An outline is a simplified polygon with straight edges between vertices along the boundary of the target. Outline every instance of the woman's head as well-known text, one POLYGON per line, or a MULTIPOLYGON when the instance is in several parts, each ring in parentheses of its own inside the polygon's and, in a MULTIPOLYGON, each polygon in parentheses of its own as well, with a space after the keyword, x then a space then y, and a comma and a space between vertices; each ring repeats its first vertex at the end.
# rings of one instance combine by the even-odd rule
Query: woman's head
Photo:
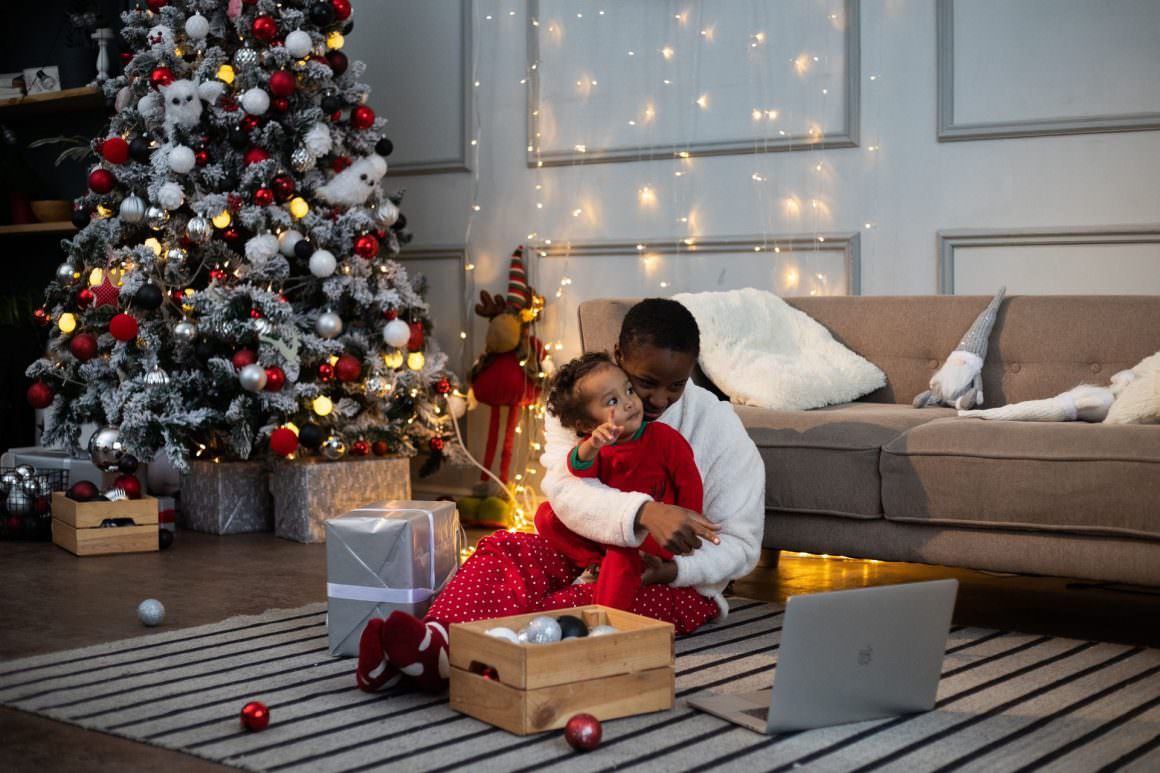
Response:
POLYGON ((655 419, 682 396, 699 354, 699 329, 693 316, 683 305, 670 299, 650 298, 637 303, 626 314, 615 351, 616 361, 628 376, 643 405, 645 418, 649 420, 655 419))
POLYGON ((554 375, 547 400, 548 410, 560 419, 561 423, 581 434, 586 434, 608 420, 622 427, 621 437, 631 436, 639 429, 643 416, 641 402, 635 394, 628 377, 613 361, 606 352, 584 354, 562 366, 554 375))

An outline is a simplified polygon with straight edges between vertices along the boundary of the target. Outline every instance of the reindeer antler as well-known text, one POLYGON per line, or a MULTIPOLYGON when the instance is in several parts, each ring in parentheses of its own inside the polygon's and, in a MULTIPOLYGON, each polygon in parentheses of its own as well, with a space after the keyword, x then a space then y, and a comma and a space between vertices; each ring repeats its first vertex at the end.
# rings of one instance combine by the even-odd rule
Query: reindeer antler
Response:
POLYGON ((475 313, 484 318, 492 319, 506 312, 508 305, 506 300, 501 294, 491 295, 486 291, 480 291, 481 302, 475 305, 475 313))

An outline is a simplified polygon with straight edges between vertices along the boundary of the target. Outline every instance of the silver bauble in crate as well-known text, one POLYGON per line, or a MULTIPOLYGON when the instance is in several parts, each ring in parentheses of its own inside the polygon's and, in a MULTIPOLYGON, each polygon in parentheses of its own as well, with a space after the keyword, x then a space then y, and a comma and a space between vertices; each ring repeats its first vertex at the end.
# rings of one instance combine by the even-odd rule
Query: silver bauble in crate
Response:
POLYGON ((164 370, 159 367, 155 367, 145 375, 144 380, 147 385, 156 387, 168 385, 170 382, 170 377, 164 370))
POLYGON ((256 364, 247 364, 239 371, 239 380, 242 387, 248 391, 255 392, 259 392, 266 386, 267 376, 265 369, 261 366, 256 364))
POLYGON ((314 155, 304 147, 299 147, 292 152, 291 157, 291 165, 297 172, 305 172, 313 169, 316 163, 316 159, 314 155))
POLYGON ((341 334, 343 330, 343 323, 341 318, 338 314, 328 311, 320 315, 316 323, 316 331, 319 336, 326 339, 331 339, 335 338, 341 334))
POLYGON ((391 200, 386 200, 376 209, 375 216, 380 225, 384 227, 390 227, 398 220, 399 214, 399 209, 391 200))
POLYGON ((154 230, 161 230, 168 223, 170 215, 166 209, 158 206, 149 206, 145 212, 145 220, 147 225, 154 230))
POLYGON ((183 320, 175 325, 174 330, 174 336, 180 341, 191 343, 197 339, 198 331, 196 324, 188 320, 183 320))
POLYGON ((198 216, 192 218, 187 222, 185 232, 190 241, 196 244, 205 244, 212 238, 213 232, 213 227, 209 220, 203 217, 198 216))
POLYGON ((35 467, 29 464, 21 464, 14 469, 18 477, 22 480, 31 479, 36 473, 35 467))
POLYGON ((103 496, 109 501, 112 502, 126 500, 129 498, 127 492, 121 488, 115 487, 103 492, 103 496))
POLYGON ((249 67, 258 63, 258 53, 255 49, 249 48, 241 48, 234 54, 234 63, 239 66, 244 67, 249 67))
POLYGON ((125 452, 122 443, 119 429, 111 426, 106 426, 95 431, 89 441, 88 448, 93 464, 101 470, 112 472, 117 470, 120 461, 125 452))
POLYGON ((43 495, 47 487, 46 482, 34 477, 21 481, 20 487, 24 493, 32 497, 43 495))
POLYGON ((66 262, 61 264, 57 267, 55 275, 58 282, 64 285, 71 285, 80 279, 79 272, 74 266, 66 262))
POLYGON ((135 195, 131 195, 122 201, 119 208, 119 216, 122 221, 127 223, 134 224, 142 222, 145 217, 147 206, 144 200, 135 195))
POLYGON ((340 437, 332 435, 326 439, 321 448, 321 453, 327 460, 334 461, 342 459, 346 453, 346 444, 340 437))
POLYGON ((7 510, 10 515, 23 516, 33 514, 35 496, 31 495, 24 491, 22 487, 18 485, 10 489, 5 503, 7 510))
POLYGON ((18 487, 21 481, 20 477, 13 471, 7 471, 0 475, 0 492, 8 493, 14 486, 18 487))

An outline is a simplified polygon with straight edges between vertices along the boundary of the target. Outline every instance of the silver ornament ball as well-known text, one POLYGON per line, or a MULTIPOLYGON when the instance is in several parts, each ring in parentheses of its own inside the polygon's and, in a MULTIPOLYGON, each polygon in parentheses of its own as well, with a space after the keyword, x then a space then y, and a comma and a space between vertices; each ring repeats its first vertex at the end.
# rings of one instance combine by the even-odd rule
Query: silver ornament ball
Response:
POLYGON ((262 366, 255 364, 247 364, 239 371, 239 380, 242 387, 248 391, 255 392, 259 392, 265 387, 267 379, 266 371, 262 366))
POLYGON ((15 468, 15 471, 20 480, 27 480, 35 476, 36 472, 35 467, 29 464, 21 464, 15 468))
POLYGON ((79 273, 77 269, 69 263, 66 262, 61 264, 57 267, 55 275, 58 282, 65 285, 71 285, 79 280, 79 273))
POLYGON ((299 172, 305 172, 313 169, 316 163, 316 159, 314 155, 304 147, 299 147, 293 151, 290 158, 292 167, 299 172))
POLYGON ((320 315, 316 323, 316 331, 319 336, 326 339, 331 339, 335 338, 341 334, 343 330, 343 322, 340 316, 333 312, 328 311, 320 315))
POLYGON ((184 262, 187 256, 187 254, 185 250, 179 247, 172 247, 165 254, 167 262, 179 268, 184 262))
POLYGON ((164 370, 159 367, 155 367, 145 375, 144 380, 147 385, 155 387, 168 385, 170 382, 170 377, 164 370))
POLYGON ((188 320, 183 320, 175 325, 173 333, 176 339, 188 343, 192 343, 197 339, 198 331, 197 325, 188 320))
POLYGON ((18 485, 9 490, 5 504, 7 510, 10 515, 23 516, 33 514, 35 502, 34 501, 35 497, 27 493, 22 486, 18 485))
POLYGON ((528 639, 529 643, 544 644, 558 642, 562 637, 561 627, 554 617, 546 616, 537 616, 528 623, 528 639))
POLYGON ((330 435, 323 444, 321 450, 322 454, 327 460, 334 461, 342 459, 346 453, 346 444, 339 436, 330 435))
POLYGON ((186 236, 193 242, 197 244, 203 244, 207 242, 212 238, 213 232, 212 225, 208 219, 199 216, 190 219, 186 225, 186 236))
POLYGON ((392 201, 388 200, 380 204, 376 211, 375 216, 378 222, 384 227, 390 227, 398 220, 399 214, 399 209, 392 201))
POLYGON ((158 600, 150 598, 143 601, 137 606, 137 615, 140 621, 145 625, 149 627, 154 627, 161 624, 165 618, 165 609, 163 604, 158 600))
POLYGON ((273 326, 271 322, 264 318, 261 318, 253 320, 252 329, 260 335, 267 335, 272 332, 273 326))
POLYGON ((21 479, 14 471, 7 471, 0 475, 0 492, 6 493, 11 490, 14 486, 19 486, 21 479))
POLYGON ((249 67, 258 63, 258 52, 251 48, 241 48, 235 54, 234 59, 234 63, 241 67, 249 67))
POLYGON ((119 216, 122 221, 131 224, 136 224, 141 222, 145 219, 147 206, 144 200, 135 195, 131 195, 122 201, 119 208, 119 216))
POLYGON ((373 375, 366 380, 365 385, 366 392, 380 397, 388 397, 394 390, 394 386, 391 381, 384 377, 379 375, 373 375))
POLYGON ((154 230, 161 230, 168 223, 170 215, 166 209, 158 206, 149 206, 145 212, 145 220, 147 225, 154 230))
POLYGON ((119 429, 111 426, 105 426, 94 432, 89 441, 88 448, 93 464, 100 469, 111 472, 118 470, 118 465, 125 452, 122 442, 119 429))

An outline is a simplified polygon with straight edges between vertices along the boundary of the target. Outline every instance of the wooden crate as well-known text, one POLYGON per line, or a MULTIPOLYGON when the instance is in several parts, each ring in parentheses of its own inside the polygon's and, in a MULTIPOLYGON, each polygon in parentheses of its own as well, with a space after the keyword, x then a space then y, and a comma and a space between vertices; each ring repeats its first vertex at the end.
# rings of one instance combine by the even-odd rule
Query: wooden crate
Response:
POLYGON ((52 531, 54 543, 78 556, 157 551, 159 547, 158 507, 156 498, 145 496, 135 500, 79 502, 70 499, 62 492, 54 492, 52 499, 52 531), (132 519, 134 526, 101 527, 101 523, 107 519, 121 519, 132 519))
POLYGON ((452 625, 450 631, 450 708, 521 736, 562 727, 576 713, 589 713, 602 720, 671 709, 674 702, 674 625, 619 610, 596 605, 452 625), (590 628, 607 623, 618 628, 620 632, 597 637, 574 638, 551 644, 519 644, 486 635, 488 629, 503 626, 517 631, 539 614, 555 616, 570 614, 581 618, 590 628), (481 675, 486 667, 495 670, 491 679, 481 675))

